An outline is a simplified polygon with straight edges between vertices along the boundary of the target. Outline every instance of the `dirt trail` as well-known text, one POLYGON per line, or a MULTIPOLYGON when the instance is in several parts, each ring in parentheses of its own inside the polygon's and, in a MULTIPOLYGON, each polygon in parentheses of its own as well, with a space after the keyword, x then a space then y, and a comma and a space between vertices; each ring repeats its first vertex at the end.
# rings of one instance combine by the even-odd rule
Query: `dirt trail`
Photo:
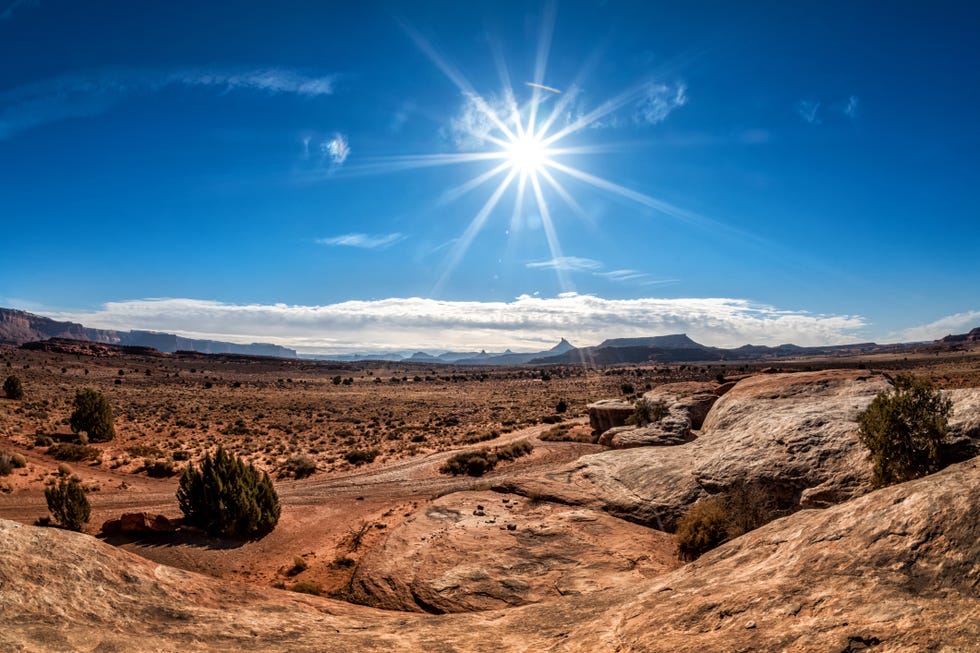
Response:
MULTIPOLYGON (((458 491, 487 488, 489 484, 564 463, 600 449, 597 445, 569 442, 545 442, 537 437, 552 426, 542 425, 516 431, 490 441, 344 473, 275 482, 282 503, 282 515, 277 530, 257 542, 231 543, 205 538, 162 536, 152 538, 112 540, 116 545, 160 563, 221 577, 231 577, 263 584, 287 581, 284 573, 299 554, 313 564, 301 579, 319 581, 327 590, 341 586, 349 575, 349 570, 331 568, 329 564, 340 557, 356 557, 380 538, 386 528, 393 527, 431 498, 458 491), (526 439, 535 446, 531 455, 503 465, 481 478, 453 477, 439 473, 439 468, 449 457, 461 451, 494 447, 526 439), (360 531, 356 547, 351 540, 360 531)), ((177 478, 153 479, 96 466, 75 465, 75 470, 86 483, 97 482, 103 489, 89 494, 93 517, 85 531, 97 535, 102 522, 126 512, 146 512, 180 516, 175 496, 177 478)), ((28 524, 48 512, 39 483, 0 498, 0 517, 28 524)), ((24 450, 30 465, 51 467, 51 460, 37 451, 24 450)), ((569 420, 580 425, 585 419, 569 420)))

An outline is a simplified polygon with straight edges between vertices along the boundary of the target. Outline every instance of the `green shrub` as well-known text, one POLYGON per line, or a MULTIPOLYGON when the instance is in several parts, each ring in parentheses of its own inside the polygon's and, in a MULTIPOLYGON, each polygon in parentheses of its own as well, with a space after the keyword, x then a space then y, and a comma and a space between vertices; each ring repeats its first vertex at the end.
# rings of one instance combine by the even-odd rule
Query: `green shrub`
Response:
POLYGON ((307 455, 297 455, 290 458, 286 464, 286 469, 297 479, 303 479, 315 473, 317 468, 315 459, 307 455))
POLYGON ((624 421, 628 425, 634 425, 640 427, 661 421, 669 412, 669 407, 664 401, 660 400, 651 402, 644 399, 639 399, 634 406, 634 412, 624 421))
POLYGON ((98 448, 82 444, 68 443, 59 443, 53 445, 48 448, 47 453, 57 460, 76 462, 81 462, 89 460, 97 460, 101 457, 101 453, 98 448))
POLYGON ((543 441, 556 442, 564 441, 567 442, 577 442, 592 443, 594 439, 590 432, 580 429, 576 430, 576 425, 571 423, 562 423, 542 433, 538 438, 543 441))
POLYGON ((69 419, 69 425, 74 433, 87 432, 90 442, 103 442, 112 440, 115 436, 112 411, 108 401, 99 391, 89 388, 85 388, 77 391, 74 401, 74 410, 69 419))
POLYGON ((533 446, 525 440, 523 440, 489 450, 485 449, 458 453, 449 458, 440 469, 440 473, 456 475, 466 474, 470 476, 479 477, 495 468, 498 462, 505 461, 510 461, 528 454, 533 450, 533 446))
POLYGON ((18 469, 26 467, 27 461, 24 455, 17 453, 13 453, 10 457, 13 468, 18 469))
POLYGON ((941 446, 948 432, 948 421, 953 404, 926 379, 915 378, 909 374, 896 377, 893 389, 879 393, 865 411, 859 415, 859 439, 868 448, 873 467, 873 483, 876 488, 910 480, 934 472, 939 468, 941 446))
POLYGON ((511 461, 517 458, 530 454, 534 447, 526 440, 520 440, 507 445, 503 445, 492 450, 499 461, 511 461))
POLYGON ((149 476, 153 478, 167 478, 175 475, 177 470, 173 462, 168 460, 144 460, 143 471, 149 476))
POLYGON ((50 486, 45 489, 45 496, 48 508, 57 523, 63 528, 80 532, 83 524, 89 521, 91 509, 83 488, 79 480, 74 477, 68 478, 63 476, 55 485, 50 486))
POLYGON ((470 476, 478 477, 491 470, 495 467, 497 460, 485 448, 477 451, 463 452, 454 455, 448 459, 440 469, 440 473, 458 475, 466 474, 470 476))
POLYGON ((259 537, 272 531, 278 522, 280 511, 279 498, 267 473, 258 473, 254 466, 219 447, 215 455, 206 454, 199 470, 193 465, 188 466, 181 477, 177 494, 178 503, 188 523, 201 528, 212 536, 252 538, 259 537))
POLYGON ((35 439, 34 446, 42 446, 47 447, 51 446, 54 442, 50 436, 44 435, 38 435, 35 439))
POLYGON ((14 400, 20 400, 23 396, 23 389, 22 384, 18 377, 11 375, 4 380, 3 389, 7 397, 14 400))
POLYGON ((556 405, 555 412, 560 414, 566 412, 568 407, 567 403, 564 399, 560 399, 556 405))
POLYGON ((379 454, 378 449, 368 449, 364 450, 358 449, 354 449, 345 453, 344 456, 345 460, 351 464, 357 466, 364 464, 373 462, 379 454))

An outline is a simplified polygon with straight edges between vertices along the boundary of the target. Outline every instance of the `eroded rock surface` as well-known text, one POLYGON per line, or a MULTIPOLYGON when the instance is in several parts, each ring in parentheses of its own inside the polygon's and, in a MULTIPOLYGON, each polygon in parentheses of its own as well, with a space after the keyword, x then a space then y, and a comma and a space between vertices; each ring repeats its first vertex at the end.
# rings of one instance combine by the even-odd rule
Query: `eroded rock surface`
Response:
MULTIPOLYGON (((890 387, 887 377, 858 370, 830 370, 795 374, 768 374, 744 379, 713 403, 696 440, 679 446, 642 448, 604 452, 584 457, 558 471, 509 483, 508 489, 578 505, 587 505, 658 528, 673 529, 676 520, 696 499, 748 482, 760 484, 779 498, 785 506, 826 507, 870 491, 870 466, 865 448, 859 443, 857 417, 879 392, 890 387)), ((955 434, 975 433, 980 420, 980 390, 952 391, 954 403, 953 424, 955 434)), ((625 431, 616 431, 614 438, 625 438, 625 431)))
POLYGON ((647 424, 636 426, 617 426, 605 431, 600 436, 597 443, 619 449, 646 446, 670 446, 682 444, 693 439, 692 429, 700 429, 708 412, 719 396, 713 392, 714 385, 709 383, 691 382, 664 384, 644 394, 641 400, 654 412, 658 409, 667 411, 664 415, 647 424))
POLYGON ((435 500, 387 534, 385 541, 361 558, 351 582, 349 596, 355 602, 388 609, 441 613, 492 609, 520 605, 619 586, 631 586, 641 580, 661 574, 680 565, 674 557, 675 544, 670 536, 590 509, 527 501, 524 497, 487 492, 459 492, 435 500))
POLYGON ((980 631, 980 460, 970 460, 928 477, 875 492, 824 510, 804 510, 734 540, 696 561, 653 580, 639 579, 636 584, 504 610, 438 616, 389 612, 211 578, 160 566, 80 534, 0 522, 0 649, 34 652, 82 650, 97 651, 437 651, 676 652, 785 651, 821 653, 858 650, 863 645, 891 653, 976 651, 980 631))
POLYGON ((612 399, 607 399, 588 404, 590 424, 595 433, 602 433, 611 428, 624 425, 626 420, 634 412, 634 406, 628 402, 612 399))

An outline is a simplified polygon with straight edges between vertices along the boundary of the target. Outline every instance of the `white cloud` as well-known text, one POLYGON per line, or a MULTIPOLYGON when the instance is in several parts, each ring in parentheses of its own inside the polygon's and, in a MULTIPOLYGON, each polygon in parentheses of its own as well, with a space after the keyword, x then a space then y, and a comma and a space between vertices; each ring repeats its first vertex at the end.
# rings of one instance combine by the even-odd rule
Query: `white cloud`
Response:
POLYGON ((843 106, 842 110, 844 114, 851 118, 856 118, 859 108, 859 100, 855 95, 851 95, 843 106))
POLYGON ((310 96, 329 95, 334 92, 334 76, 309 77, 288 69, 268 68, 238 72, 218 71, 185 71, 169 76, 169 82, 187 85, 212 86, 222 87, 228 90, 247 89, 276 93, 287 93, 310 96))
POLYGON ((345 136, 337 132, 332 139, 321 144, 321 152, 330 159, 331 166, 336 167, 342 165, 346 160, 350 153, 350 149, 349 144, 345 136))
POLYGON ((451 119, 448 128, 450 137, 458 149, 467 151, 483 148, 489 143, 490 137, 496 133, 497 138, 501 137, 499 126, 493 116, 497 118, 506 124, 511 122, 512 108, 508 102, 495 96, 490 96, 485 99, 473 93, 465 93, 463 102, 458 114, 451 119))
POLYGON ((74 320, 88 326, 115 329, 144 329, 173 332, 190 337, 215 338, 239 342, 266 341, 293 347, 306 352, 342 352, 391 349, 496 349, 539 350, 565 337, 580 345, 596 344, 606 338, 653 335, 684 332, 707 345, 736 346, 749 343, 774 345, 789 342, 804 345, 830 344, 860 339, 859 332, 866 324, 862 317, 809 314, 731 298, 607 299, 597 296, 565 293, 551 298, 523 295, 507 302, 449 301, 419 298, 393 298, 370 301, 350 301, 319 306, 243 305, 188 299, 148 299, 107 303, 95 312, 46 313, 53 318, 74 320))
POLYGON ((572 256, 563 256, 547 260, 530 262, 526 264, 526 268, 571 271, 577 271, 596 270, 602 267, 601 262, 591 259, 572 256))
POLYGON ((810 124, 820 124, 819 114, 820 102, 808 100, 800 100, 796 106, 796 110, 803 120, 810 124))
POLYGON ((330 246, 344 246, 371 249, 385 248, 405 238, 404 234, 398 233, 393 233, 381 235, 371 235, 360 233, 352 233, 333 237, 317 239, 318 244, 330 246))
POLYGON ((639 123, 653 125, 663 122, 676 109, 685 106, 688 102, 686 84, 678 83, 672 85, 656 82, 651 82, 645 86, 642 96, 635 106, 634 119, 639 123))
POLYGON ((600 276, 615 281, 627 281, 645 278, 648 274, 632 269, 619 269, 605 272, 597 272, 595 276, 600 276))
POLYGON ((898 334, 896 340, 908 342, 932 341, 948 335, 965 333, 976 327, 980 326, 980 310, 974 310, 946 316, 928 324, 908 328, 898 334))
POLYGON ((15 133, 41 125, 70 118, 87 117, 104 113, 131 94, 156 92, 169 86, 183 86, 216 88, 224 91, 245 90, 276 94, 289 94, 307 96, 332 95, 334 88, 334 76, 307 76, 291 70, 278 68, 263 68, 247 70, 187 70, 167 73, 124 69, 60 77, 24 85, 0 93, 0 139, 7 138, 15 133))

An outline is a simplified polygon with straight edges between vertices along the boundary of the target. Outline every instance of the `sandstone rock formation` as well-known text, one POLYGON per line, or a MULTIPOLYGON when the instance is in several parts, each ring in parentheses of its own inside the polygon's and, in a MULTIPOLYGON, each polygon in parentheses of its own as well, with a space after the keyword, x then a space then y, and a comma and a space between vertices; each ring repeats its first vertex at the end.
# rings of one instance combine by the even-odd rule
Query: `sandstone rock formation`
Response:
POLYGON ((595 433, 602 433, 611 428, 624 425, 626 420, 634 412, 634 405, 620 400, 608 399, 598 401, 588 405, 590 424, 595 433))
POLYGON ((669 446, 681 444, 693 439, 691 429, 700 429, 711 407, 719 397, 714 392, 714 387, 711 383, 686 382, 663 385, 645 394, 640 401, 652 409, 658 406, 666 408, 666 414, 648 424, 631 427, 627 426, 618 426, 607 430, 600 435, 598 443, 615 448, 627 448, 643 446, 669 446))
POLYGON ((170 519, 163 515, 142 512, 138 513, 123 513, 120 518, 105 521, 100 530, 106 534, 116 534, 120 533, 139 534, 171 532, 176 531, 179 527, 177 520, 170 519))
POLYGON ((383 543, 370 551, 359 562, 351 582, 348 598, 358 603, 389 609, 438 613, 484 610, 520 605, 619 586, 631 586, 644 579, 657 576, 678 566, 672 536, 620 520, 602 512, 528 500, 523 497, 486 492, 460 492, 438 498, 388 533, 383 543))
MULTIPOLYGON (((830 370, 791 374, 766 374, 742 380, 713 405, 696 440, 679 446, 639 448, 593 454, 559 470, 501 485, 507 490, 600 509, 657 528, 672 529, 677 518, 697 499, 745 482, 761 483, 786 506, 825 507, 864 493, 870 490, 870 466, 865 448, 858 442, 856 417, 878 393, 890 386, 885 376, 862 371, 830 370)), ((977 428, 977 390, 954 391, 954 430, 958 433, 977 428)), ((622 431, 612 434, 622 439, 622 431)))
POLYGON ((161 566, 79 534, 0 522, 0 649, 28 651, 346 651, 359 650, 414 651, 698 652, 745 651, 844 652, 869 648, 892 653, 975 651, 980 637, 980 475, 980 460, 970 460, 928 477, 875 492, 824 510, 803 510, 735 540, 673 572, 635 584, 506 610, 438 616, 387 612, 319 598, 228 582, 161 566))

